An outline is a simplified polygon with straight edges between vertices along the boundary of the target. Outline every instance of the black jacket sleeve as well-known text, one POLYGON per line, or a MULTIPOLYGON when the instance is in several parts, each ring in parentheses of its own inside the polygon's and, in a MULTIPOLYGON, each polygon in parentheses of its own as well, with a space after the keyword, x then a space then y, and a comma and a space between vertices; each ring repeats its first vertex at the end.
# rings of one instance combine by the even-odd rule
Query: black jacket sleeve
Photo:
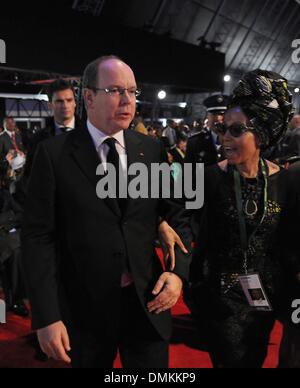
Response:
MULTIPOLYGON (((185 245, 190 254, 184 254, 178 246, 177 246, 175 250, 176 260, 176 264, 175 268, 173 272, 179 276, 182 280, 187 281, 189 280, 189 274, 192 255, 191 250, 192 240, 191 221, 191 217, 192 213, 186 209, 186 202, 184 197, 179 199, 175 199, 174 192, 174 187, 172 187, 170 199, 161 199, 160 215, 163 219, 167 221, 180 237, 185 245)), ((162 146, 161 155, 161 162, 164 163, 166 162, 166 156, 164 150, 162 146)))
POLYGON ((40 329, 61 320, 58 298, 56 245, 55 241, 55 198, 56 186, 53 166, 45 145, 41 144, 37 151, 28 188, 28 192, 24 215, 22 235, 23 257, 23 264, 28 292, 32 308, 33 324, 33 329, 40 329))

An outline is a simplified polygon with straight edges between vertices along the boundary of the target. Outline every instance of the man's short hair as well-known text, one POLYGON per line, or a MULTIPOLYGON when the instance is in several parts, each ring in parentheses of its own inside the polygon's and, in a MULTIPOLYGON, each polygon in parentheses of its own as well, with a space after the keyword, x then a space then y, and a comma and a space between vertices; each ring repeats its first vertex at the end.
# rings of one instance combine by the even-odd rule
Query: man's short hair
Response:
POLYGON ((87 66, 84 71, 82 85, 83 83, 83 88, 92 89, 93 89, 97 88, 98 84, 99 71, 99 67, 102 63, 112 59, 119 60, 123 62, 123 60, 117 56, 113 55, 108 55, 110 56, 103 56, 95 60, 89 64, 87 66))
POLYGON ((53 97, 55 93, 60 92, 58 91, 72 90, 75 99, 75 91, 73 86, 71 82, 67 80, 61 79, 57 79, 57 80, 50 84, 47 91, 48 97, 50 102, 52 102, 53 97))
POLYGON ((5 127, 7 120, 14 120, 14 117, 10 116, 6 116, 3 120, 3 126, 5 127))

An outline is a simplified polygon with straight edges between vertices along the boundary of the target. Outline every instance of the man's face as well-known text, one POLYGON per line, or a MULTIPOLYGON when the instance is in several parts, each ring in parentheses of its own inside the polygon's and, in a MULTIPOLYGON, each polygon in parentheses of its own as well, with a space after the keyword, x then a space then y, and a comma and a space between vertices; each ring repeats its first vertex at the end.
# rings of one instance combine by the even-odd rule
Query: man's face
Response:
POLYGON ((187 151, 187 141, 183 141, 183 140, 179 142, 178 147, 183 153, 186 153, 187 151))
POLYGON ((214 131, 215 129, 215 124, 219 124, 224 122, 224 115, 220 113, 208 113, 207 118, 207 125, 210 130, 214 131))
POLYGON ((6 127, 8 131, 12 132, 14 131, 16 127, 16 123, 15 123, 14 119, 9 118, 9 119, 6 120, 6 127))
POLYGON ((53 112, 55 121, 62 125, 65 122, 73 119, 75 115, 76 105, 74 94, 71 89, 55 92, 53 96, 52 101, 49 105, 53 112))
MULTIPOLYGON (((89 118, 96 127, 110 136, 128 128, 135 116, 136 106, 136 99, 135 94, 129 93, 127 91, 122 95, 106 93, 103 91, 98 91, 98 92, 87 89, 85 91, 85 100, 89 118)), ((113 59, 106 61, 99 66, 99 72, 97 88, 104 89, 121 88, 133 91, 137 89, 136 81, 133 71, 126 64, 119 60, 113 59)))

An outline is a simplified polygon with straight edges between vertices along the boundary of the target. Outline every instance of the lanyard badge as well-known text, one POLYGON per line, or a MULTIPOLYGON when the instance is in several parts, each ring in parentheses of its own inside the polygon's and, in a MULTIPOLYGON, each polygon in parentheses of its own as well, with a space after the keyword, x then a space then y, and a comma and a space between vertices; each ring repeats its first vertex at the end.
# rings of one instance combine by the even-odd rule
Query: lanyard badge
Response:
POLYGON ((235 191, 239 222, 241 244, 243 252, 243 267, 246 274, 238 277, 238 278, 248 302, 250 306, 260 310, 273 311, 261 281, 260 275, 256 273, 250 274, 248 270, 248 252, 252 242, 259 228, 264 221, 268 211, 268 177, 267 168, 265 163, 261 158, 260 165, 264 180, 264 210, 262 218, 259 224, 252 234, 248 238, 245 216, 243 210, 242 191, 241 186, 240 175, 237 170, 234 171, 235 191))

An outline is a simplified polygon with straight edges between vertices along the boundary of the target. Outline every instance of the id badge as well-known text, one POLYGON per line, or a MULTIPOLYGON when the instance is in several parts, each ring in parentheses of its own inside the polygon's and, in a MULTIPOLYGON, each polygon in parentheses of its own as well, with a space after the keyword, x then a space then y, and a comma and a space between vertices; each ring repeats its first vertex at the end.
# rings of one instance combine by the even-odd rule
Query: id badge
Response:
POLYGON ((242 276, 239 276, 239 281, 250 306, 258 310, 263 311, 274 311, 270 303, 261 281, 260 275, 256 273, 254 274, 250 274, 242 276))

